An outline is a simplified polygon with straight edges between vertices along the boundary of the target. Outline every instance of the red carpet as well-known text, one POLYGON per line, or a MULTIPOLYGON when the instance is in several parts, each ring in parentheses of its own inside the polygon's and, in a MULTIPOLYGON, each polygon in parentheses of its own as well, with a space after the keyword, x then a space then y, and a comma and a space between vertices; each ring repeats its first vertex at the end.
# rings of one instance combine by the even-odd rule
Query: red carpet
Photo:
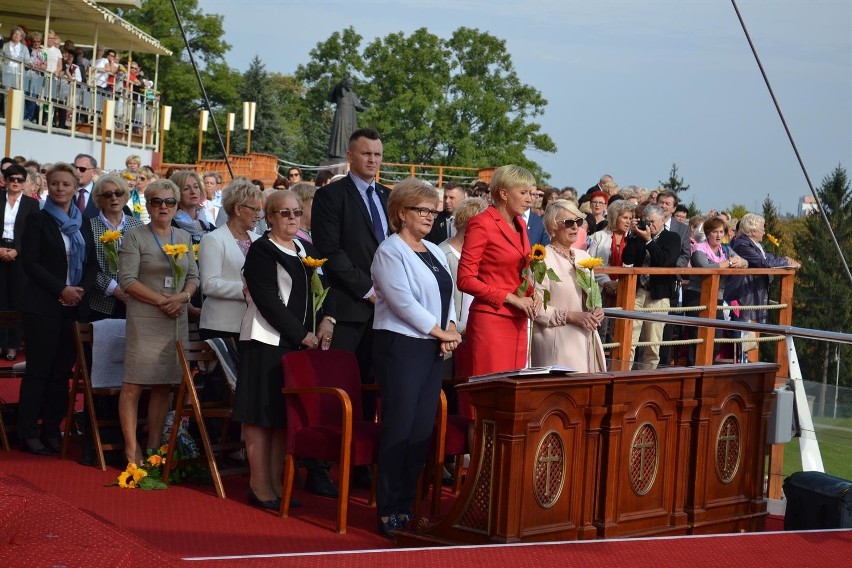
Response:
MULTIPOLYGON (((227 499, 218 499, 210 488, 174 486, 165 491, 129 490, 103 486, 117 477, 118 470, 101 471, 72 461, 0 451, 0 524, 6 507, 19 507, 21 498, 27 504, 11 545, 0 544, 0 566, 165 566, 182 565, 204 567, 330 567, 439 566, 446 568, 573 566, 611 568, 642 566, 685 566, 699 568, 783 566, 836 567, 847 565, 852 543, 852 531, 839 531, 721 536, 436 549, 388 550, 393 544, 375 534, 375 510, 366 505, 366 492, 356 492, 350 508, 350 533, 338 536, 333 530, 335 501, 296 492, 303 505, 288 520, 246 505, 247 477, 226 478, 227 499)), ((445 493, 444 507, 448 507, 452 499, 445 493)))

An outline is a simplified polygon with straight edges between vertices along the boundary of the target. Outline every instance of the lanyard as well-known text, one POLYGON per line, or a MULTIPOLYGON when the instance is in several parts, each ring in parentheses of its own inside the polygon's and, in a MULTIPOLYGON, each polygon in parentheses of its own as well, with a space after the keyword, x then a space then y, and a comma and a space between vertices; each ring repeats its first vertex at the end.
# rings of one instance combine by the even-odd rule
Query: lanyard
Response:
MULTIPOLYGON (((176 277, 173 264, 170 258, 163 249, 163 246, 160 241, 158 237, 152 228, 150 222, 147 226, 152 235, 155 240, 160 251, 166 259, 169 267, 172 273, 172 278, 176 277)), ((174 235, 173 228, 170 227, 170 244, 174 246, 174 235)))

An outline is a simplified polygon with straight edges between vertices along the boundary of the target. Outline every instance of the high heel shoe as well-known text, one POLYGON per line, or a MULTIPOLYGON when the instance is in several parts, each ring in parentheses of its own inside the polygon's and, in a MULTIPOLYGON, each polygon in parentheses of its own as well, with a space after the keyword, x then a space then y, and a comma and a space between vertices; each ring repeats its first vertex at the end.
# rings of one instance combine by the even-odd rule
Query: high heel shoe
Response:
POLYGON ((281 499, 277 498, 272 500, 263 501, 258 498, 255 494, 251 488, 249 488, 248 493, 248 500, 249 504, 268 510, 280 510, 281 503, 281 499))
POLYGON ((15 349, 8 349, 8 350, 5 355, 5 358, 9 361, 14 361, 17 357, 17 350, 15 349))

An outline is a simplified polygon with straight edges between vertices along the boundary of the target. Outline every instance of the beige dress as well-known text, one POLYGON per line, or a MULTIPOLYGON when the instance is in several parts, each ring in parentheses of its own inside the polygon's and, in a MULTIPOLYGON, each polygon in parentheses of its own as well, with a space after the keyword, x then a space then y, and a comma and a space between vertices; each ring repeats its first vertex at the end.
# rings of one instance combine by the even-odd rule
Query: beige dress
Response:
MULTIPOLYGON (((188 324, 186 311, 178 318, 171 318, 154 305, 139 301, 131 297, 127 304, 127 316, 124 382, 143 385, 179 383, 181 376, 175 344, 177 338, 188 342, 188 324)), ((192 250, 192 241, 189 232, 173 227, 173 240, 161 238, 159 246, 148 225, 133 228, 124 236, 120 251, 119 285, 125 290, 135 282, 140 282, 158 293, 173 294, 182 290, 187 283, 199 284, 199 274, 192 250), (183 256, 179 263, 185 270, 184 281, 177 290, 165 286, 167 277, 172 278, 171 264, 160 245, 185 243, 191 252, 183 256)))
MULTIPOLYGON (((536 366, 560 365, 575 369, 581 372, 598 372, 604 370, 604 355, 600 338, 597 331, 590 331, 565 323, 564 312, 585 311, 585 300, 581 289, 576 280, 576 271, 571 261, 555 251, 549 244, 546 248, 546 263, 560 278, 562 282, 554 282, 545 277, 541 287, 550 291, 551 297, 547 308, 540 310, 535 319, 532 336, 531 365, 536 366)), ((589 253, 574 248, 575 261, 580 261, 589 257, 589 253)))

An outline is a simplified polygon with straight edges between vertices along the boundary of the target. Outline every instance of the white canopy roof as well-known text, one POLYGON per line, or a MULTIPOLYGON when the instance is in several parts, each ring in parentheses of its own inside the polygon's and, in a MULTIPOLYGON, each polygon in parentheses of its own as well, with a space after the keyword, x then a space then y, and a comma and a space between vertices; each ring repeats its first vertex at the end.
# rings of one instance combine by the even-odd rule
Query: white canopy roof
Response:
MULTIPOLYGON (((127 51, 169 55, 173 54, 157 40, 92 0, 1 0, 0 5, 0 22, 3 26, 0 32, 7 38, 10 28, 16 25, 23 25, 30 31, 38 31, 43 33, 49 9, 50 22, 49 27, 57 33, 63 41, 70 39, 76 43, 87 45, 93 45, 97 34, 97 44, 120 51, 127 51)), ((121 0, 110 0, 106 3, 126 3, 121 0)), ((137 4, 131 0, 129 4, 137 4)))

